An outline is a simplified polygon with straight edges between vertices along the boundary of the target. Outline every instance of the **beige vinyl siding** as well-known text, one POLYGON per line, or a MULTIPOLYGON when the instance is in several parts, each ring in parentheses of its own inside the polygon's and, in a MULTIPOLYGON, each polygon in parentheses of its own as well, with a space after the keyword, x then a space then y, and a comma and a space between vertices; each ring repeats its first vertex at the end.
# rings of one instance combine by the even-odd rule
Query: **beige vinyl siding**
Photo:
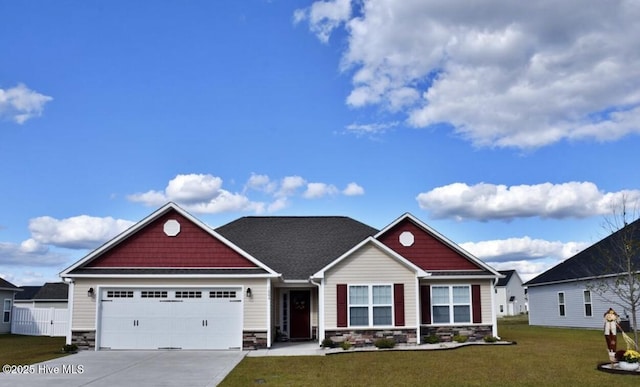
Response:
POLYGON ((369 244, 358 250, 325 273, 325 329, 336 329, 337 323, 337 304, 336 284, 389 284, 404 283, 405 328, 417 327, 416 314, 416 279, 415 272, 378 248, 369 244))
POLYGON ((243 330, 266 330, 268 313, 267 303, 268 297, 268 280, 264 278, 256 279, 191 279, 187 278, 181 279, 164 279, 160 278, 130 279, 90 279, 83 278, 75 280, 73 300, 74 300, 72 322, 72 330, 96 330, 96 303, 98 287, 118 286, 143 287, 151 286, 166 287, 176 287, 183 286, 188 287, 199 286, 203 287, 218 286, 242 286, 245 291, 248 286, 252 291, 252 298, 244 296, 243 325, 243 330), (89 297, 86 292, 92 287, 96 293, 96 297, 89 297))
POLYGON ((441 285, 480 285, 481 308, 482 324, 492 324, 492 293, 491 295, 492 288, 491 284, 492 280, 422 280, 419 285, 430 285, 434 286, 441 285))

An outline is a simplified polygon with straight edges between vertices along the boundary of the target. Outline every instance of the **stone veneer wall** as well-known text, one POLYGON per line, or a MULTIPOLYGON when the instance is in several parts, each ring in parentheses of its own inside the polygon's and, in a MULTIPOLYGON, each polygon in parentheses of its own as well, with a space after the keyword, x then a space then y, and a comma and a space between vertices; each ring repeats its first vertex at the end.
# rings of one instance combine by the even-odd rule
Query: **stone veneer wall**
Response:
POLYGON ((375 341, 382 338, 388 338, 392 339, 399 344, 417 344, 416 329, 389 329, 387 330, 345 330, 325 331, 325 338, 329 338, 334 342, 339 343, 347 341, 356 347, 362 347, 374 345, 375 341))
POLYGON ((72 331, 71 343, 77 345, 79 349, 95 349, 95 331, 91 330, 89 331, 72 331))
POLYGON ((485 336, 493 336, 492 325, 482 325, 480 326, 421 326, 421 337, 434 335, 440 338, 440 342, 449 342, 453 341, 453 336, 458 335, 467 336, 469 342, 482 341, 485 336))
POLYGON ((267 349, 267 331, 243 331, 243 350, 248 350, 267 349))

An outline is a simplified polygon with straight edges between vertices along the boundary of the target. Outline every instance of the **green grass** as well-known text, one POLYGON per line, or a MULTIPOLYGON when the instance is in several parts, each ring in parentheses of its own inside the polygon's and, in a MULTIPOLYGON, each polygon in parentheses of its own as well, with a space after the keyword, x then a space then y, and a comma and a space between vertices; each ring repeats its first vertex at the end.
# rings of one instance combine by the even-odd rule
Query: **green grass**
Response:
POLYGON ((410 386, 415 385, 438 386, 601 386, 606 385, 625 386, 639 386, 640 380, 638 376, 610 374, 596 370, 597 364, 608 361, 605 341, 601 331, 589 330, 531 327, 527 325, 526 318, 500 319, 499 333, 503 340, 516 341, 516 345, 493 345, 471 346, 442 351, 402 351, 359 352, 319 357, 247 357, 223 381, 222 386, 245 386, 259 384, 294 386, 328 385, 337 386, 410 386))
POLYGON ((59 337, 31 336, 5 334, 0 334, 0 365, 10 364, 13 365, 24 365, 31 364, 60 357, 66 355, 60 351, 65 343, 65 337, 59 337))

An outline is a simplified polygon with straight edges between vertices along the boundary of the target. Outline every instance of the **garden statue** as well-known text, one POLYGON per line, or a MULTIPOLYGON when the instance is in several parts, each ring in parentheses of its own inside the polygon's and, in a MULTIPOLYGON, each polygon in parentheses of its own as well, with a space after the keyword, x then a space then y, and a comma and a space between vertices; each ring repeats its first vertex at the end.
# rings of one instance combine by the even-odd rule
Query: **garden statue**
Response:
POLYGON ((610 357, 610 359, 615 359, 616 343, 617 330, 616 330, 619 319, 619 315, 610 307, 604 315, 604 333, 606 342, 610 357))

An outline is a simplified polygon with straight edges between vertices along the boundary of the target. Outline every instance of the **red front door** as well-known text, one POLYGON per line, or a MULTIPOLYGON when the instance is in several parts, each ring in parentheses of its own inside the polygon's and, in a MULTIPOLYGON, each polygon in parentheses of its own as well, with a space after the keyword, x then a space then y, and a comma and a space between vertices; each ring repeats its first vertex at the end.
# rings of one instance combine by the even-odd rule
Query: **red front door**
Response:
POLYGON ((294 340, 307 339, 311 339, 310 326, 310 291, 290 291, 290 319, 291 323, 290 332, 290 339, 294 340))

